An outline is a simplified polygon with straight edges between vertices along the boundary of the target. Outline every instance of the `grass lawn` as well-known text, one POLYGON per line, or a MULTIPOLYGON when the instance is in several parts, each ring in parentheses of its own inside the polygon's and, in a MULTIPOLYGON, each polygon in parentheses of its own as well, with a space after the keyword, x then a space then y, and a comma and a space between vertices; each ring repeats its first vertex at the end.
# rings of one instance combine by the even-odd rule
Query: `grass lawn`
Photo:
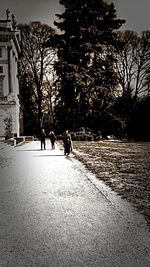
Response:
POLYGON ((106 185, 110 186, 115 192, 128 201, 137 208, 137 210, 144 214, 145 218, 150 226, 150 143, 131 142, 107 141, 101 141, 97 142, 91 141, 73 141, 73 149, 81 153, 76 153, 76 157, 91 171, 96 174, 97 178, 104 181, 106 185))

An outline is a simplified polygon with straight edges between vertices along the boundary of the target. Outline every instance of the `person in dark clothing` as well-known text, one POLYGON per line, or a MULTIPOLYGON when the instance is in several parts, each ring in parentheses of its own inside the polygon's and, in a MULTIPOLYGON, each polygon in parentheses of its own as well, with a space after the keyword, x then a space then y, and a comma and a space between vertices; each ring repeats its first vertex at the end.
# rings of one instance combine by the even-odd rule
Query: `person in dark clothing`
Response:
POLYGON ((50 131, 49 135, 51 144, 51 148, 54 149, 55 149, 55 145, 56 137, 54 132, 52 131, 50 131))
POLYGON ((41 150, 43 150, 43 146, 45 151, 46 149, 46 141, 45 143, 46 134, 44 128, 42 128, 41 131, 41 150))
POLYGON ((72 141, 71 136, 68 130, 66 130, 63 138, 64 148, 64 155, 69 155, 72 150, 72 141))

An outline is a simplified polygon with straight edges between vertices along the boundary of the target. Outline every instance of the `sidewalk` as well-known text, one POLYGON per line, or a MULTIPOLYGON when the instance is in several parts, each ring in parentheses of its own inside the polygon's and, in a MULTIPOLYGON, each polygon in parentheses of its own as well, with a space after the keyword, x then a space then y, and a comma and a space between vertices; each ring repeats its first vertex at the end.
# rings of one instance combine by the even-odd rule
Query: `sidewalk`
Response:
POLYGON ((0 189, 0 266, 5 267, 102 267, 150 267, 150 233, 143 217, 136 212, 130 205, 121 199, 101 182, 96 179, 94 175, 86 171, 83 165, 75 159, 74 154, 66 157, 63 152, 56 144, 56 150, 52 150, 49 142, 47 139, 46 150, 40 151, 40 141, 34 141, 14 148, 4 149, 1 150, 0 189))

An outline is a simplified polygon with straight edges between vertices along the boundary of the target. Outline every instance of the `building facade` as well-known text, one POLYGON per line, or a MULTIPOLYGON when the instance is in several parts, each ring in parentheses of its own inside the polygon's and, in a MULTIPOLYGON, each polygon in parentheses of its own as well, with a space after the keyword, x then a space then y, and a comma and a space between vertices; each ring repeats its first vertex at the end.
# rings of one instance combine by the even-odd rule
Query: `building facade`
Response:
POLYGON ((18 61, 19 55, 21 51, 20 42, 20 33, 17 29, 15 20, 13 15, 10 16, 9 10, 6 10, 6 16, 7 16, 5 20, 0 20, 0 138, 7 138, 20 135, 20 114, 19 93, 18 70, 18 61))

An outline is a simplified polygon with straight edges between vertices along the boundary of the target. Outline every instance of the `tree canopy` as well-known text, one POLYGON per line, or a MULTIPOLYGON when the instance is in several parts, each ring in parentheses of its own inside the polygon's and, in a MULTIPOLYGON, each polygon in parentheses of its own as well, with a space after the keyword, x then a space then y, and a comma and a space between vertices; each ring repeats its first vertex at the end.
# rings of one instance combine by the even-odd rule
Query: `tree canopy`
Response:
POLYGON ((64 13, 56 15, 60 22, 54 22, 54 23, 62 34, 56 34, 47 42, 47 46, 51 46, 57 48, 57 53, 58 59, 54 66, 58 77, 57 83, 59 92, 59 100, 56 109, 59 121, 65 129, 66 128, 76 129, 81 126, 89 126, 96 129, 100 128, 101 123, 105 115, 110 112, 110 107, 114 97, 114 91, 117 84, 117 77, 114 68, 114 58, 109 46, 113 46, 116 50, 120 44, 117 40, 116 36, 116 32, 125 21, 126 20, 116 19, 116 11, 113 4, 109 4, 103 1, 91 0, 93 1, 79 0, 73 1, 61 0, 60 4, 64 5, 65 9, 64 13))
POLYGON ((22 56, 20 60, 19 72, 20 78, 21 101, 22 101, 24 108, 25 117, 27 117, 27 121, 31 121, 31 113, 35 119, 32 118, 35 124, 36 132, 41 126, 43 118, 43 112, 45 100, 46 92, 51 89, 50 85, 50 81, 52 78, 52 65, 55 58, 55 51, 47 48, 42 45, 50 36, 54 35, 55 30, 49 26, 40 22, 32 22, 29 24, 23 24, 17 25, 21 31, 22 45, 22 56), (26 101, 26 97, 28 100, 28 106, 26 101))

